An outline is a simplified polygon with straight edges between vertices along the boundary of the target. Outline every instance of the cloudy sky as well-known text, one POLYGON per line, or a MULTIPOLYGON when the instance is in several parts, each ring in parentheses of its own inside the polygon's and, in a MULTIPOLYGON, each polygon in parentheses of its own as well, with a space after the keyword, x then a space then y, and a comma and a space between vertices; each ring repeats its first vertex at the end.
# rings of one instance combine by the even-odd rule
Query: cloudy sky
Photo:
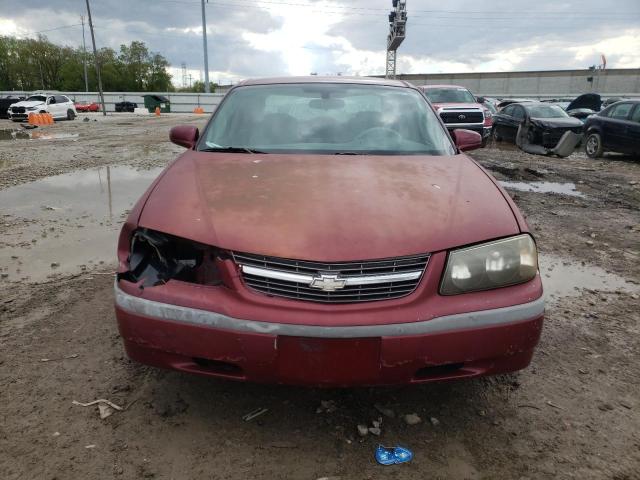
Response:
MULTIPOLYGON (((543 70, 586 67, 600 62, 600 54, 606 54, 608 68, 640 68, 640 0, 617 0, 613 3, 597 0, 453 0, 446 2, 431 0, 407 0, 408 15, 407 38, 398 51, 398 73, 423 73, 484 71, 543 70)), ((226 83, 257 76, 324 74, 365 75, 384 73, 388 13, 392 0, 209 0, 206 6, 210 73, 211 80, 226 83)), ((184 62, 194 79, 201 78, 203 66, 200 0, 91 0, 97 45, 117 49, 121 43, 142 39, 153 51, 161 52, 172 63, 175 84, 181 84, 180 65, 184 62)), ((55 43, 77 46, 82 43, 81 15, 86 15, 85 0, 0 0, 0 35, 34 36, 40 31, 55 43)))

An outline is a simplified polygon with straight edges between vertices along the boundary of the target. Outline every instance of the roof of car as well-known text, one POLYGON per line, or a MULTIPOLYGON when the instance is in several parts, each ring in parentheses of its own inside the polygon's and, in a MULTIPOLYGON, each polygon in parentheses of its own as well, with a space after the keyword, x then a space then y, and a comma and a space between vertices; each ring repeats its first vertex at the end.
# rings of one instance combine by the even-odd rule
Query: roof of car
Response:
POLYGON ((249 79, 238 83, 237 86, 262 85, 284 84, 307 83, 329 83, 352 84, 375 85, 402 87, 414 87, 410 83, 400 80, 394 80, 382 78, 346 76, 317 76, 300 76, 278 77, 249 79))
POLYGON ((432 84, 428 85, 422 85, 417 88, 425 89, 446 88, 450 88, 463 89, 467 90, 467 88, 459 85, 441 84, 432 84))

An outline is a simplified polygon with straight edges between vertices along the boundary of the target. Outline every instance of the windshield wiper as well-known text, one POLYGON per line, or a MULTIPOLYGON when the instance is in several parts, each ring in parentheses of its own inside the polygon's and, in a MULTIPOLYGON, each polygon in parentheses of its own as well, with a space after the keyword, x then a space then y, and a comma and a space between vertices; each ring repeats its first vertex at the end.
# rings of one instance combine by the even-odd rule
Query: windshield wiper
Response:
POLYGON ((217 152, 240 153, 264 154, 268 153, 254 149, 246 147, 239 147, 229 146, 227 147, 209 147, 199 150, 205 152, 217 152))
POLYGON ((360 152, 346 151, 342 151, 340 152, 335 152, 334 155, 367 155, 367 153, 360 152))

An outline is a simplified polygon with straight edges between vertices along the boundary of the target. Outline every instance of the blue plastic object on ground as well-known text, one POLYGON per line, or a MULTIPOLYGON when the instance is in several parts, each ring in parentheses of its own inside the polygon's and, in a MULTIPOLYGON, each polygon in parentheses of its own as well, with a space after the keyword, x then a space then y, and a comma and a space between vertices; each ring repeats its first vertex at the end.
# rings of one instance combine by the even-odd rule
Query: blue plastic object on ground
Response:
POLYGON ((409 462, 413 457, 413 453, 406 448, 398 446, 394 447, 385 447, 381 445, 378 445, 375 454, 376 461, 382 465, 391 465, 409 462))

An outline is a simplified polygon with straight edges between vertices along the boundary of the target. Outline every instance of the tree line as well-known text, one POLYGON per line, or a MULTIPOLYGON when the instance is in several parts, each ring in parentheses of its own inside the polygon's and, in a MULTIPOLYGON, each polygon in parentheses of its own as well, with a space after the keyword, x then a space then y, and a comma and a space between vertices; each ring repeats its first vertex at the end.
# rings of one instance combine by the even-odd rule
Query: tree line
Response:
MULTIPOLYGON (((84 54, 83 49, 57 45, 51 42, 44 36, 40 36, 36 39, 23 39, 7 36, 0 36, 0 91, 16 90, 29 91, 40 90, 85 91, 83 59, 86 59, 87 67, 89 91, 98 91, 93 53, 88 51, 84 54)), ((170 65, 166 58, 159 53, 150 51, 143 41, 133 41, 128 45, 121 45, 118 52, 110 48, 101 48, 97 53, 103 87, 104 91, 176 91, 167 69, 170 65)), ((185 91, 205 91, 202 82, 196 82, 191 88, 183 89, 185 91)))

